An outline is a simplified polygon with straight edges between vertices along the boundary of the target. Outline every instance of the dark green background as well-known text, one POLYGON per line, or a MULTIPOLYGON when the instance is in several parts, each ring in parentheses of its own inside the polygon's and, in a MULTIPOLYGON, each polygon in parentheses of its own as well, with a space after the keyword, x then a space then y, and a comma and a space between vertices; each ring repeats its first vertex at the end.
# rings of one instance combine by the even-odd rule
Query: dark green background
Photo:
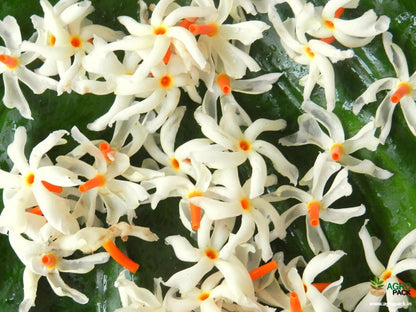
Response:
MULTIPOLYGON (((373 278, 365 262, 358 232, 365 218, 370 218, 369 232, 383 240, 377 254, 385 265, 390 253, 401 238, 415 227, 416 203, 414 150, 416 141, 406 126, 400 108, 397 107, 390 136, 384 146, 380 146, 375 153, 365 151, 357 153, 358 157, 369 158, 379 166, 393 172, 394 176, 386 181, 351 173, 350 178, 354 191, 353 196, 339 201, 339 206, 352 206, 364 203, 367 208, 365 216, 351 220, 344 226, 322 223, 332 249, 344 249, 348 254, 326 273, 318 277, 322 281, 333 281, 343 274, 345 286, 350 286, 373 278)), ((5 151, 13 139, 14 128, 23 124, 27 129, 29 137, 27 151, 54 130, 61 129, 69 130, 74 124, 91 138, 105 138, 112 134, 110 130, 97 134, 86 131, 86 124, 96 119, 108 109, 114 99, 114 95, 104 96, 65 94, 58 98, 54 92, 47 92, 42 95, 32 95, 26 87, 22 86, 31 107, 34 121, 23 120, 17 111, 0 106, 0 167, 8 171, 11 164, 5 151)), ((302 99, 302 89, 297 82, 307 71, 304 67, 294 64, 281 48, 276 34, 272 28, 265 32, 265 38, 252 46, 252 53, 263 69, 262 72, 285 72, 270 92, 259 96, 235 96, 253 118, 285 118, 288 122, 288 128, 276 138, 276 134, 264 136, 269 142, 277 143, 278 138, 297 130, 297 120, 302 99)), ((337 105, 335 112, 341 117, 348 138, 354 134, 374 115, 377 105, 372 104, 364 108, 359 116, 352 115, 351 109, 353 101, 376 79, 394 75, 393 69, 385 56, 380 36, 365 48, 355 49, 356 56, 349 60, 335 64, 337 93, 337 105)), ((162 239, 156 243, 148 243, 133 239, 120 248, 126 247, 131 257, 142 265, 133 278, 139 285, 152 288, 154 277, 168 278, 172 273, 189 265, 177 261, 171 249, 162 242, 165 236, 179 233, 188 236, 177 217, 177 200, 165 201, 154 211, 143 205, 138 210, 138 224, 148 226, 162 239)), ((62 274, 67 283, 90 296, 90 302, 84 306, 75 304, 71 299, 55 296, 44 277, 39 284, 37 306, 30 311, 98 311, 112 311, 120 306, 117 290, 112 286, 121 268, 113 260, 88 274, 72 276, 62 274)), ((345 11, 344 17, 354 17, 373 7, 379 15, 384 14, 391 18, 391 31, 394 36, 394 42, 402 47, 407 57, 410 73, 416 69, 416 2, 412 0, 399 1, 389 0, 362 0, 356 12, 345 11)), ((23 266, 10 247, 6 236, 0 236, 0 311, 16 311, 23 297, 22 282, 23 266)), ((96 23, 123 30, 116 17, 122 15, 137 17, 137 0, 115 1, 94 0, 93 4, 96 10, 89 18, 96 23)), ((37 0, 20 0, 18 4, 11 0, 1 0, 0 5, 0 18, 10 15, 15 16, 22 28, 23 38, 28 38, 33 31, 30 19, 31 14, 43 14, 37 0)), ((304 220, 299 220, 290 227, 287 239, 273 243, 276 252, 283 250, 287 261, 301 253, 308 260, 313 256, 306 242, 304 220)), ((289 159, 299 167, 301 177, 313 163, 315 157, 306 157, 319 151, 312 147, 300 147, 286 148, 279 147, 289 159)), ((179 133, 178 144, 188 139, 196 125, 191 115, 197 105, 185 99, 180 103, 189 107, 179 133)), ((316 89, 312 98, 318 103, 325 103, 322 90, 316 89)), ((416 286, 416 274, 403 274, 402 278, 416 286)), ((69 138, 69 146, 56 149, 55 154, 67 152, 72 143, 69 138)), ((286 209, 290 203, 277 205, 279 211, 286 209)), ((287 6, 282 5, 283 14, 290 12, 287 6)), ((241 175, 249 175, 249 170, 242 170, 241 175)), ((414 300, 413 305, 408 311, 416 311, 414 300)), ((327 1, 313 1, 317 4, 325 4, 327 1)), ((260 19, 267 21, 267 17, 260 15, 260 19)), ((1 84, 0 95, 4 91, 1 84)), ((281 177, 283 183, 288 182, 281 177)))

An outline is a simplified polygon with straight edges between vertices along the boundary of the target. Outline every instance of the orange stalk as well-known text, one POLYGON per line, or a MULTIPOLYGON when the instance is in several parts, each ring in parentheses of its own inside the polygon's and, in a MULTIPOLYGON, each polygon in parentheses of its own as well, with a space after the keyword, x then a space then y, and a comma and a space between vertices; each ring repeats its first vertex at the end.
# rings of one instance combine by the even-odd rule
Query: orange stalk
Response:
POLYGON ((56 193, 61 193, 63 189, 61 186, 57 186, 42 180, 41 182, 46 189, 51 192, 56 193))
POLYGON ((345 8, 341 7, 339 8, 335 11, 334 18, 338 18, 341 17, 342 13, 343 15, 344 9, 345 8))
POLYGON ((307 211, 310 217, 310 222, 311 226, 318 226, 320 222, 319 216, 319 212, 321 208, 321 206, 319 202, 315 201, 312 201, 308 203, 307 207, 307 211))
POLYGON ((111 239, 103 243, 103 247, 110 255, 115 261, 128 270, 133 273, 136 273, 139 267, 139 264, 135 262, 126 255, 115 245, 111 239))
POLYGON ((297 293, 292 291, 290 294, 289 301, 290 299, 290 312, 302 312, 302 308, 297 293))
POLYGON ((188 29, 190 25, 195 23, 197 21, 198 17, 193 17, 195 18, 187 18, 182 21, 178 26, 188 29))
POLYGON ((188 28, 191 33, 201 35, 207 35, 211 37, 216 35, 218 31, 218 26, 217 24, 213 22, 214 23, 204 24, 193 24, 189 25, 189 28, 188 28))
POLYGON ((322 41, 326 43, 331 44, 335 41, 335 37, 333 36, 325 38, 323 38, 319 39, 322 41))
POLYGON ((224 94, 229 94, 231 91, 232 90, 230 84, 230 79, 228 75, 223 73, 224 74, 219 74, 217 79, 217 83, 219 86, 221 90, 224 94))
POLYGON ((191 221, 192 229, 197 230, 200 228, 201 214, 201 207, 198 206, 192 203, 190 203, 190 209, 191 221))
POLYGON ((43 216, 43 213, 39 206, 36 206, 27 211, 28 212, 36 215, 43 216))
POLYGON ((105 178, 103 175, 99 174, 98 173, 95 177, 87 181, 83 184, 78 187, 80 188, 78 188, 81 193, 87 192, 87 191, 92 189, 96 187, 100 187, 104 185, 105 185, 105 178))
POLYGON ((4 64, 7 68, 12 69, 16 68, 19 64, 19 59, 13 56, 2 54, 0 54, 0 62, 4 64))
POLYGON ((396 104, 399 103, 401 99, 405 96, 409 95, 411 91, 411 88, 409 84, 405 82, 403 82, 399 84, 396 90, 392 96, 391 97, 391 102, 396 104))
POLYGON ((114 152, 114 151, 111 147, 109 143, 105 142, 102 142, 99 146, 99 148, 104 157, 105 157, 106 161, 111 161, 111 158, 109 156, 110 153, 114 152))
POLYGON ((313 286, 318 289, 318 291, 322 292, 332 283, 312 283, 313 286))
POLYGON ((249 272, 250 277, 253 281, 263 276, 276 269, 277 269, 278 266, 275 260, 271 260, 271 261, 249 272))
POLYGON ((165 57, 164 55, 163 60, 164 64, 168 64, 169 61, 171 56, 171 51, 169 47, 168 50, 166 52, 165 57))

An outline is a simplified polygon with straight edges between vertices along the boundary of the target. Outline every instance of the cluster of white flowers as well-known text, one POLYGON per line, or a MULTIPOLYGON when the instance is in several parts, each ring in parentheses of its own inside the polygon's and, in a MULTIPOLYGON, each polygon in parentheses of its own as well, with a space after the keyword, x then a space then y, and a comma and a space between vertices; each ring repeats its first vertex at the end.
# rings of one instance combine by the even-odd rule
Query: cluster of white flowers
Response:
MULTIPOLYGON (((141 0, 139 21, 125 15, 118 18, 126 33, 93 23, 87 16, 94 10, 91 1, 61 0, 52 6, 47 0, 39 0, 44 16, 31 16, 35 32, 29 40, 22 40, 17 20, 9 15, 0 22, 0 34, 5 46, 0 48, 0 67, 4 83, 4 104, 9 108, 17 108, 24 118, 32 118, 29 106, 20 89, 19 80, 37 94, 51 88, 59 94, 68 92, 116 95, 109 111, 88 125, 89 130, 100 131, 112 126, 113 139, 90 141, 75 124, 71 131, 56 130, 35 146, 27 159, 25 153, 27 131, 20 126, 6 152, 14 165, 10 172, 0 170, 0 186, 3 190, 4 207, 0 216, 0 231, 8 236, 12 247, 24 265, 24 296, 19 311, 29 311, 35 304, 38 280, 45 275, 56 295, 72 297, 78 303, 88 303, 87 296, 66 284, 60 276, 60 272, 86 273, 112 258, 134 274, 140 266, 113 243, 118 236, 125 242, 131 235, 150 242, 159 239, 150 229, 133 224, 139 205, 150 205, 153 210, 165 199, 179 197, 179 213, 182 224, 190 233, 189 238, 178 235, 166 237, 165 242, 179 260, 195 264, 164 280, 156 279, 154 294, 129 280, 122 269, 115 286, 119 289, 122 306, 117 312, 138 311, 292 311, 341 311, 341 307, 353 311, 378 311, 378 306, 369 304, 380 299, 368 294, 369 282, 341 290, 343 278, 328 284, 314 283, 315 277, 346 255, 342 250, 333 251, 320 225, 320 221, 344 224, 351 218, 366 214, 364 205, 342 208, 332 205, 340 198, 350 196, 353 190, 347 179, 350 171, 388 180, 392 174, 369 160, 356 158, 351 154, 363 148, 373 151, 385 141, 390 129, 395 105, 400 103, 410 129, 416 135, 415 75, 409 77, 405 56, 387 31, 391 20, 385 16, 378 17, 372 9, 352 20, 342 19, 344 9, 356 9, 360 0, 330 0, 322 8, 304 0, 193 0, 185 7, 170 0, 162 0, 149 7, 141 0), (303 114, 298 119, 299 131, 278 140, 285 147, 313 144, 322 149, 309 171, 299 180, 298 168, 280 152, 277 146, 260 138, 263 132, 275 133, 286 128, 286 120, 252 119, 231 93, 261 94, 270 90, 282 73, 268 73, 244 80, 247 71, 258 72, 261 68, 249 53, 251 44, 262 37, 269 28, 277 33, 282 45, 293 60, 309 67, 309 73, 299 81, 304 88, 303 114), (388 58, 396 70, 398 78, 385 78, 373 83, 354 105, 353 110, 358 114, 363 105, 376 100, 376 92, 390 90, 377 111, 375 118, 350 138, 346 139, 341 120, 332 112, 336 103, 334 63, 354 56, 354 48, 364 46, 381 33, 388 58), (308 263, 301 255, 285 264, 284 253, 272 249, 271 242, 284 238, 293 221, 301 217, 305 218, 308 245, 315 255, 308 263), (174 142, 187 108, 179 103, 183 93, 200 105, 193 113, 204 137, 193 138, 179 146, 174 142), (65 144, 68 134, 78 143, 71 152, 51 160, 47 154, 55 146, 65 144), (309 97, 317 84, 325 89, 326 109, 312 102, 309 97), (274 204, 290 199, 298 201, 280 215, 274 204), (294 16, 282 21, 278 10, 286 1, 294 16), (149 156, 142 164, 132 163, 130 158, 138 153, 149 156), (243 167, 250 171, 250 178, 243 182, 238 170, 243 167), (257 14, 267 15, 270 23, 252 19, 257 14), (41 66, 33 71, 26 67, 34 61, 41 62, 41 66), (347 49, 339 49, 335 41, 347 49)), ((375 244, 364 225, 359 234, 371 272, 384 281, 396 282, 398 273, 416 268, 416 258, 404 251, 416 244, 416 230, 409 233, 397 246, 385 268, 375 257, 375 244)), ((388 294, 387 300, 394 303, 397 298, 388 294)))

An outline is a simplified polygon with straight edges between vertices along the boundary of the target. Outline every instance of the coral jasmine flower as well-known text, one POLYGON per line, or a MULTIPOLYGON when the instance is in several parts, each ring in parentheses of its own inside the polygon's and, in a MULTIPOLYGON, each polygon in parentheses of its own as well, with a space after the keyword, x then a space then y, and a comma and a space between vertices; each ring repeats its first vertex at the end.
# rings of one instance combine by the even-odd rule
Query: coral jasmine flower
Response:
POLYGON ((55 293, 60 296, 68 296, 77 302, 83 304, 88 303, 88 297, 79 291, 68 286, 60 276, 59 272, 69 272, 83 274, 93 270, 96 264, 104 263, 108 261, 109 255, 104 252, 91 255, 76 259, 69 260, 64 258, 73 254, 75 250, 69 251, 64 251, 53 248, 44 243, 29 240, 18 234, 10 233, 9 239, 12 246, 19 258, 26 266, 23 277, 24 281, 24 298, 19 307, 19 311, 26 312, 34 305, 35 301, 38 282, 41 276, 45 276, 55 293))
MULTIPOLYGON (((412 257, 404 257, 404 251, 409 247, 416 244, 416 229, 410 232, 400 240, 390 255, 387 266, 384 266, 378 259, 375 253, 376 247, 373 239, 366 228, 367 220, 366 220, 359 233, 360 238, 362 242, 366 260, 369 267, 372 273, 385 283, 385 285, 403 282, 396 276, 403 272, 416 269, 416 259, 412 257)), ((367 282, 343 290, 340 294, 339 300, 343 303, 344 309, 357 312, 372 311, 378 311, 378 307, 377 303, 381 302, 384 296, 374 296, 369 291, 371 283, 367 282)), ((399 305, 408 306, 408 297, 394 295, 391 289, 386 291, 387 302, 390 312, 397 311, 399 305)))
POLYGON ((25 218, 24 214, 27 209, 37 206, 39 206, 48 223, 57 230, 66 234, 73 233, 79 229, 78 223, 70 211, 70 205, 67 199, 59 196, 64 187, 71 187, 80 184, 76 174, 62 167, 54 165, 45 154, 55 146, 67 142, 61 138, 68 132, 62 130, 53 132, 45 139, 34 147, 30 155, 29 160, 27 160, 24 153, 27 137, 25 128, 21 127, 16 129, 13 143, 8 147, 7 151, 9 156, 13 162, 14 166, 11 172, 0 171, 1 182, 0 187, 4 189, 3 199, 6 207, 1 214, 10 216, 10 221, 9 225, 16 231, 20 233, 26 226, 24 223, 25 218))
POLYGON ((92 50, 93 46, 90 41, 95 34, 108 41, 113 41, 121 37, 122 33, 103 26, 93 24, 85 17, 94 11, 90 1, 84 1, 80 2, 72 1, 68 2, 60 1, 53 6, 46 0, 41 0, 40 3, 44 12, 44 17, 32 16, 32 21, 38 34, 36 42, 25 41, 22 45, 22 50, 36 52, 46 58, 44 64, 38 71, 47 76, 59 75, 60 79, 57 90, 59 94, 70 90, 73 80, 85 75, 85 71, 82 66, 82 59, 88 51, 92 50))
MULTIPOLYGON (((354 56, 354 52, 351 50, 342 51, 320 40, 312 39, 308 41, 304 33, 295 33, 295 20, 290 19, 283 23, 275 8, 271 7, 268 12, 269 18, 273 25, 277 33, 280 37, 281 42, 289 56, 300 64, 309 66, 309 74, 303 78, 304 88, 303 96, 304 100, 308 100, 314 87, 319 82, 325 90, 325 94, 327 110, 332 111, 335 106, 335 77, 333 68, 331 64, 354 56)), ((304 22, 308 22, 309 18, 313 18, 313 11, 310 16, 306 16, 304 22)))
POLYGON ((139 184, 115 178, 121 175, 130 167, 129 156, 123 153, 115 152, 114 161, 108 163, 104 154, 75 127, 74 127, 71 132, 73 138, 78 141, 89 154, 94 157, 96 161, 94 165, 90 165, 78 158, 69 156, 59 156, 57 160, 59 164, 76 172, 80 175, 85 177, 87 181, 79 186, 80 198, 74 212, 77 216, 85 218, 86 226, 90 226, 94 223, 96 210, 107 212, 106 219, 108 224, 116 224, 121 216, 127 215, 130 223, 135 216, 134 208, 137 208, 140 202, 148 198, 147 192, 139 184))
POLYGON ((381 131, 379 137, 381 143, 384 144, 391 128, 393 112, 398 103, 400 104, 404 117, 411 132, 416 136, 416 110, 415 106, 416 92, 416 72, 410 76, 405 56, 401 48, 392 42, 392 34, 387 32, 383 34, 383 42, 385 51, 397 74, 397 78, 383 78, 371 84, 365 92, 354 103, 353 111, 356 115, 365 104, 376 101, 376 97, 377 93, 383 90, 389 90, 377 109, 375 117, 375 126, 380 127, 381 131))
POLYGON ((190 7, 180 7, 170 10, 173 0, 163 0, 158 2, 153 11, 150 19, 147 24, 143 21, 139 22, 127 16, 122 16, 117 19, 126 27, 130 34, 117 42, 108 45, 108 50, 114 50, 135 51, 143 58, 143 62, 133 74, 133 80, 138 81, 144 78, 151 72, 152 68, 162 62, 171 45, 179 50, 183 50, 187 51, 199 68, 204 69, 206 65, 206 61, 198 46, 194 36, 187 28, 177 25, 181 20, 188 18, 202 17, 212 13, 211 8, 194 6, 190 7))
POLYGON ((302 108, 307 113, 302 115, 298 118, 299 128, 298 132, 280 139, 279 143, 286 146, 297 146, 307 144, 313 144, 319 146, 329 158, 337 162, 351 171, 370 175, 382 179, 386 179, 392 176, 392 173, 378 167, 368 159, 360 160, 351 155, 356 151, 365 148, 372 151, 375 151, 380 141, 374 135, 375 130, 374 123, 371 121, 367 124, 355 135, 349 139, 345 139, 343 127, 340 120, 334 113, 326 111, 319 106, 310 101, 307 101, 302 104, 302 108), (324 127, 327 132, 321 129, 320 124, 324 127))
MULTIPOLYGON (((280 298, 280 302, 275 300, 279 307, 283 308, 285 312, 317 311, 327 311, 335 312, 342 311, 333 304, 340 289, 343 279, 342 277, 337 281, 328 284, 322 293, 314 282, 315 277, 330 267, 346 254, 342 251, 328 251, 321 253, 310 260, 305 267, 301 276, 296 268, 300 261, 295 258, 288 265, 284 265, 282 252, 278 256, 279 275, 284 286, 289 292, 288 299, 280 298), (282 303, 284 305, 278 305, 282 303)), ((276 286, 272 284, 271 291, 276 286)))
MULTIPOLYGON (((261 69, 251 56, 231 43, 231 40, 238 40, 242 45, 247 46, 251 45, 256 40, 262 38, 262 33, 270 27, 266 23, 259 21, 248 21, 231 24, 224 24, 229 15, 233 7, 233 1, 224 0, 220 0, 216 12, 203 18, 199 19, 193 24, 189 25, 189 31, 196 35, 200 35, 198 43, 204 47, 216 66, 223 66, 226 74, 231 77, 236 78, 240 78, 244 76, 247 68, 251 71, 257 71, 261 69)), ((215 8, 213 0, 208 0, 209 7, 215 8)))
POLYGON ((321 24, 318 29, 312 29, 308 33, 315 37, 322 38, 328 42, 333 38, 346 47, 352 48, 364 46, 371 42, 376 35, 383 33, 388 29, 391 20, 386 16, 382 16, 377 19, 377 16, 374 10, 368 10, 362 15, 356 18, 348 20, 340 18, 344 8, 357 8, 359 1, 349 1, 329 0, 318 14, 317 18, 320 19, 321 24))
POLYGON ((364 205, 347 208, 331 208, 332 203, 342 197, 352 194, 352 188, 347 179, 348 172, 345 168, 340 171, 341 165, 327 160, 327 157, 323 154, 319 154, 312 169, 312 181, 310 186, 308 192, 292 186, 284 185, 279 187, 275 192, 278 201, 293 198, 300 202, 281 214, 284 219, 286 228, 295 220, 301 216, 306 216, 306 226, 308 243, 313 252, 317 254, 320 252, 329 250, 329 245, 320 225, 320 219, 337 224, 343 224, 351 218, 364 214, 365 210, 364 205), (335 177, 329 189, 325 192, 328 180, 336 173, 335 177))
POLYGON ((278 131, 285 128, 286 123, 283 119, 275 120, 259 119, 253 122, 249 121, 249 123, 242 120, 238 120, 235 111, 235 107, 231 105, 227 105, 224 109, 224 113, 219 124, 211 117, 205 114, 199 108, 195 112, 195 118, 201 127, 202 132, 210 139, 224 149, 230 151, 227 164, 224 163, 223 152, 214 151, 210 152, 198 153, 197 159, 205 163, 210 167, 217 168, 222 168, 241 165, 244 161, 249 160, 252 170, 250 192, 250 199, 263 194, 266 181, 266 164, 260 153, 271 160, 275 169, 283 175, 289 178, 290 182, 294 184, 297 182, 298 174, 297 168, 289 162, 275 146, 263 140, 257 139, 258 135, 265 131, 278 131), (243 133, 241 127, 247 127, 243 133))
POLYGON ((11 108, 17 108, 22 116, 28 119, 32 119, 29 105, 22 92, 19 85, 19 80, 28 86, 34 93, 38 94, 42 93, 47 89, 56 89, 57 83, 55 80, 35 73, 25 67, 37 57, 32 53, 21 53, 21 49, 22 40, 19 27, 14 17, 6 16, 0 23, 0 36, 5 43, 5 47, 0 47, 0 74, 2 74, 4 83, 4 93, 3 102, 6 107, 11 108))
POLYGON ((211 234, 212 221, 204 216, 201 221, 201 227, 197 233, 198 237, 198 247, 194 247, 183 237, 178 235, 174 236, 170 236, 166 238, 166 243, 172 246, 176 255, 180 260, 190 262, 197 262, 191 267, 178 272, 171 276, 164 284, 170 287, 178 288, 181 293, 189 291, 195 287, 201 280, 204 275, 209 272, 215 267, 220 271, 230 289, 231 293, 234 298, 241 298, 240 305, 251 307, 257 307, 253 286, 248 272, 246 268, 234 254, 230 254, 227 258, 223 257, 222 252, 222 247, 228 238, 229 234, 229 229, 228 220, 224 220, 216 221, 214 229, 211 234))
POLYGON ((270 259, 273 254, 271 249, 270 242, 276 238, 284 238, 286 234, 283 220, 272 205, 264 199, 260 197, 250 197, 250 191, 251 181, 247 180, 243 187, 240 185, 237 168, 217 170, 214 174, 212 183, 216 186, 209 188, 209 196, 197 197, 191 198, 191 202, 202 208, 211 220, 217 220, 234 217, 241 216, 241 223, 237 231, 222 248, 223 255, 226 255, 232 251, 238 246, 249 241, 257 229, 256 239, 255 243, 261 251, 263 260, 266 261, 270 259))

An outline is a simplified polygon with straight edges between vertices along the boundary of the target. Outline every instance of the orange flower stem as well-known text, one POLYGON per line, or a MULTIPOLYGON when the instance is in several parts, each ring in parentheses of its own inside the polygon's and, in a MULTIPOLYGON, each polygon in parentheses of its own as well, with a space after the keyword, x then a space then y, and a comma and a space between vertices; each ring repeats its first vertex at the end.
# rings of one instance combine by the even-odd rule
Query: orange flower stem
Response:
POLYGON ((300 303, 299 298, 296 292, 291 292, 289 297, 290 303, 290 312, 302 312, 302 308, 300 303))
POLYGON ((192 229, 197 230, 200 228, 201 214, 201 207, 198 206, 192 203, 190 203, 190 209, 191 221, 192 229))
POLYGON ((139 264, 135 262, 126 255, 114 244, 112 240, 107 240, 103 245, 103 247, 110 255, 115 261, 128 270, 133 273, 136 273, 139 267, 139 264))
POLYGON ((45 181, 41 181, 41 182, 46 189, 51 192, 56 193, 61 193, 63 189, 61 186, 57 186, 52 184, 45 181))
POLYGON ((253 281, 263 276, 276 269, 277 269, 278 266, 275 260, 271 260, 271 261, 249 272, 249 274, 251 278, 253 281))

